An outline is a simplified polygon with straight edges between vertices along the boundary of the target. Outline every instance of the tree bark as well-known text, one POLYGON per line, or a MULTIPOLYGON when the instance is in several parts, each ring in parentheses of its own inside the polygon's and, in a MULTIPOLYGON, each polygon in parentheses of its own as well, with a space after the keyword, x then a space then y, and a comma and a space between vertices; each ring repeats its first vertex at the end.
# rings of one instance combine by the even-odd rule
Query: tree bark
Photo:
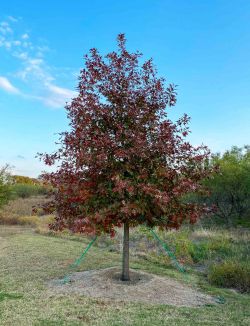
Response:
POLYGON ((130 223, 126 222, 124 224, 123 244, 123 250, 122 269, 122 273, 121 280, 124 281, 128 281, 130 280, 129 271, 129 224, 130 223))

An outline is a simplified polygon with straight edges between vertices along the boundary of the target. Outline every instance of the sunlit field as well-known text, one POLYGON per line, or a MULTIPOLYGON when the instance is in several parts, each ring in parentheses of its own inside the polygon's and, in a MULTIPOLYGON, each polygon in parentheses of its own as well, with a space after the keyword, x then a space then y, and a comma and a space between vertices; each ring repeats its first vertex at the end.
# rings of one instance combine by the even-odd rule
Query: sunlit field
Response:
MULTIPOLYGON (((91 239, 78 235, 72 235, 67 232, 62 234, 52 233, 47 228, 48 217, 31 216, 32 225, 0 225, 0 269, 1 273, 0 294, 0 304, 1 310, 0 325, 183 325, 249 325, 250 320, 249 309, 249 244, 250 237, 248 231, 244 229, 235 229, 223 230, 216 227, 208 229, 198 226, 192 229, 187 227, 180 231, 172 232, 159 232, 159 236, 166 241, 178 260, 187 270, 184 275, 172 265, 170 260, 145 228, 139 228, 132 230, 130 247, 131 253, 131 268, 170 278, 215 297, 215 303, 195 308, 131 302, 124 302, 120 300, 107 300, 99 298, 94 298, 74 293, 67 294, 54 293, 48 286, 48 282, 54 279, 61 279, 70 272, 77 272, 116 266, 120 269, 121 263, 121 245, 122 235, 119 229, 114 239, 104 236, 99 238, 79 266, 71 270, 69 266, 83 251, 91 239), (244 265, 244 275, 239 274, 244 265), (221 277, 220 272, 224 281, 220 285, 221 277), (228 276, 229 284, 224 282, 228 276)), ((22 207, 33 200, 27 199, 22 203, 22 207)), ((20 203, 11 204, 19 207, 20 203)))

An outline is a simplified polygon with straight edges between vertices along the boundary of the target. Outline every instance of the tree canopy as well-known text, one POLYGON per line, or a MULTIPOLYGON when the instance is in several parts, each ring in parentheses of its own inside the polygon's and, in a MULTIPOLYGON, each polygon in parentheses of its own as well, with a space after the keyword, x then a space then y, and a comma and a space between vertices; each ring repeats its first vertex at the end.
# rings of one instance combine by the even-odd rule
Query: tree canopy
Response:
POLYGON ((187 194, 202 192, 201 180, 208 176, 212 170, 206 163, 209 156, 209 149, 203 145, 195 147, 188 142, 187 137, 190 131, 188 125, 190 119, 186 114, 173 123, 168 116, 168 109, 176 104, 176 86, 172 84, 166 85, 165 79, 159 77, 151 59, 141 63, 141 52, 130 53, 127 49, 124 33, 117 37, 118 50, 102 57, 95 47, 84 58, 84 67, 80 72, 78 89, 79 93, 66 107, 70 130, 60 134, 60 148, 52 154, 40 154, 46 165, 58 165, 55 172, 44 174, 43 178, 54 187, 54 198, 43 208, 48 212, 56 212, 55 222, 49 226, 57 231, 67 228, 75 232, 93 234, 108 233, 114 236, 115 228, 127 222, 131 226, 142 224, 164 228, 178 228, 185 220, 194 224, 198 217, 206 211, 204 206, 184 199, 187 194))

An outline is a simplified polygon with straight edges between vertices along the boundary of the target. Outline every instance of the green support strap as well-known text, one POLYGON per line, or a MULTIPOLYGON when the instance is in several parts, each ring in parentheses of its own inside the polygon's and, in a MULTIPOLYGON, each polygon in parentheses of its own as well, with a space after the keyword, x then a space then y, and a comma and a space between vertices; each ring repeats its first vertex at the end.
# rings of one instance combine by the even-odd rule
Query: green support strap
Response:
POLYGON ((161 245, 171 260, 173 264, 180 272, 185 273, 186 271, 182 265, 180 265, 172 251, 170 249, 165 242, 163 242, 151 228, 147 227, 153 235, 154 237, 161 245))
MULTIPOLYGON (((81 255, 80 257, 75 260, 73 264, 69 265, 69 269, 73 269, 78 266, 79 266, 81 262, 84 258, 86 254, 96 240, 97 238, 97 236, 95 236, 88 245, 87 247, 81 255)), ((70 282, 70 277, 71 273, 69 272, 63 279, 61 282, 63 283, 61 284, 65 284, 69 282, 70 282)))
MULTIPOLYGON (((152 229, 146 226, 150 231, 153 235, 155 239, 159 242, 167 254, 170 258, 173 264, 179 271, 183 273, 184 279, 187 281, 185 282, 189 282, 188 275, 186 272, 185 268, 181 265, 180 265, 175 256, 165 242, 162 241, 152 229)), ((224 297, 223 296, 219 296, 215 298, 215 302, 220 304, 224 304, 226 301, 224 297)), ((207 304, 208 306, 211 304, 207 304)))

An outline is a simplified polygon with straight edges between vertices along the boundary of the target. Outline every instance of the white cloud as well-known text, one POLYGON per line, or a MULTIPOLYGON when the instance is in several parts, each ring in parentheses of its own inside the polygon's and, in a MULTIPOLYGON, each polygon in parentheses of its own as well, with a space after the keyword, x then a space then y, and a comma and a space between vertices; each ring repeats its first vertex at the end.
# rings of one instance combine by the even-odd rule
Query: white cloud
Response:
POLYGON ((11 16, 8 16, 8 18, 10 21, 16 23, 14 22, 18 22, 19 19, 15 17, 11 16))
MULTIPOLYGON (((9 92, 19 94, 26 98, 41 101, 47 106, 55 108, 63 107, 66 101, 68 101, 75 97, 77 93, 69 89, 57 86, 55 80, 55 67, 52 67, 47 64, 44 54, 50 50, 47 45, 41 44, 35 45, 32 41, 29 34, 25 32, 21 32, 18 36, 15 30, 12 30, 9 22, 3 21, 5 22, 0 22, 0 47, 6 50, 9 55, 16 59, 19 64, 19 69, 12 74, 16 77, 21 80, 26 90, 25 92, 21 92, 12 85, 6 78, 2 80, 0 87, 9 92)), ((18 20, 11 16, 8 17, 10 22, 16 23, 18 20)))
POLYGON ((21 44, 21 41, 17 40, 15 41, 13 41, 13 45, 18 46, 22 45, 21 44))
POLYGON ((64 88, 55 85, 49 84, 47 86, 49 92, 48 96, 43 99, 45 104, 47 104, 47 105, 55 108, 62 107, 64 106, 66 101, 70 101, 71 99, 77 95, 77 92, 64 88))
POLYGON ((48 89, 53 93, 57 95, 64 96, 67 98, 71 97, 76 95, 76 92, 74 91, 68 90, 70 89, 63 88, 50 84, 49 86, 48 84, 48 89))
POLYGON ((13 33, 13 31, 10 27, 8 22, 4 21, 0 23, 0 32, 4 35, 8 34, 9 33, 13 33))
POLYGON ((28 59, 28 53, 26 52, 17 52, 15 53, 14 51, 13 56, 14 56, 19 59, 24 60, 28 59))
POLYGON ((0 26, 5 27, 9 27, 9 23, 5 21, 4 21, 0 23, 0 26))
POLYGON ((26 33, 22 35, 21 38, 24 39, 28 39, 29 37, 30 36, 26 33))
POLYGON ((36 80, 43 84, 46 82, 53 80, 54 78, 48 74, 47 69, 47 68, 43 59, 42 58, 30 57, 28 53, 29 52, 20 52, 15 54, 15 56, 21 60, 23 68, 19 70, 16 74, 16 75, 24 81, 28 81, 27 82, 36 80))
POLYGON ((10 49, 12 45, 12 43, 8 41, 6 41, 5 44, 6 49, 10 49))
POLYGON ((4 76, 0 76, 0 88, 9 93, 18 94, 20 94, 20 92, 16 87, 12 85, 10 81, 5 77, 4 76))

